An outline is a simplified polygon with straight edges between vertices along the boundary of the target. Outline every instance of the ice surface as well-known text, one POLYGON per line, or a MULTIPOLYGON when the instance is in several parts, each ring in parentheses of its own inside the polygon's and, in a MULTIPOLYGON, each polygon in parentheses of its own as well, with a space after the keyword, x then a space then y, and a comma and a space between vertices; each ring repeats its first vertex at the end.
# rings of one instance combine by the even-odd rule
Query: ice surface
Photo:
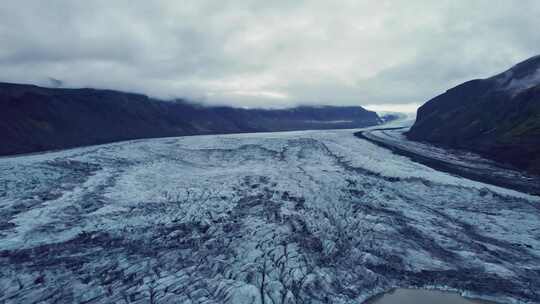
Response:
POLYGON ((0 302, 13 303, 39 302, 54 303, 359 303, 373 295, 394 287, 422 287, 439 286, 479 297, 526 303, 540 303, 540 203, 536 197, 439 172, 353 136, 354 130, 339 130, 208 136, 140 140, 50 153, 0 159, 0 302))

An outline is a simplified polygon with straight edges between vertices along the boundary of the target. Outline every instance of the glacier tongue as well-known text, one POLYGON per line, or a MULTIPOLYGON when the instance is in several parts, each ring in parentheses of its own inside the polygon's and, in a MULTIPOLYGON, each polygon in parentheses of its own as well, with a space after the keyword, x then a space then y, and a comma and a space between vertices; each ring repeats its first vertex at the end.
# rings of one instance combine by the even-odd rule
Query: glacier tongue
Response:
POLYGON ((540 213, 538 198, 441 173, 354 137, 351 130, 209 136, 140 140, 36 155, 0 158, 0 302, 13 303, 39 302, 54 303, 357 303, 393 287, 419 287, 438 286, 505 301, 540 302, 540 238, 540 213))

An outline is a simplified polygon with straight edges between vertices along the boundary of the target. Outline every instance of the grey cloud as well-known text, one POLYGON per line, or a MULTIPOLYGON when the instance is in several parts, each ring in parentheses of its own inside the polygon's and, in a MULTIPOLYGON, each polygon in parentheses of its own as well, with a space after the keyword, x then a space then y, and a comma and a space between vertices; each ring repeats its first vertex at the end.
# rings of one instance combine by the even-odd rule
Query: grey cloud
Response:
POLYGON ((285 106, 299 104, 401 104, 420 103, 465 80, 490 76, 521 60, 539 53, 540 1, 512 1, 346 1, 129 1, 7 0, 0 6, 0 80, 50 85, 50 78, 60 79, 66 87, 95 87, 134 91, 162 98, 187 97, 207 103, 231 104, 242 106, 285 106))

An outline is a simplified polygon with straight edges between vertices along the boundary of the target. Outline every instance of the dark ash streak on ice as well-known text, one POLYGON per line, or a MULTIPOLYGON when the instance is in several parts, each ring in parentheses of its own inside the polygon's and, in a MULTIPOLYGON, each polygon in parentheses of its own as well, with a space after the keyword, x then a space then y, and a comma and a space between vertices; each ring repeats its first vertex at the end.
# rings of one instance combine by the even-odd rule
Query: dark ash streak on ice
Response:
POLYGON ((527 175, 514 168, 485 159, 478 155, 468 152, 441 148, 425 143, 411 141, 406 139, 404 133, 408 131, 408 127, 394 127, 390 128, 377 128, 364 131, 356 132, 355 136, 373 143, 379 146, 390 150, 399 155, 405 156, 414 161, 430 167, 436 170, 454 174, 469 179, 535 195, 540 195, 540 177, 527 175))

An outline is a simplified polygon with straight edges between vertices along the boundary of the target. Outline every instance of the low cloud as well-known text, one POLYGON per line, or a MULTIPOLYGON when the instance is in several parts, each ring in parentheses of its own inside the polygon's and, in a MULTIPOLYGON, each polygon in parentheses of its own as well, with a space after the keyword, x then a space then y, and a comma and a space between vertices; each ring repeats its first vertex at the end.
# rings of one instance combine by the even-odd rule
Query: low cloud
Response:
POLYGON ((281 107, 302 104, 371 105, 380 106, 420 104, 450 87, 468 79, 489 76, 540 52, 540 35, 536 32, 540 26, 540 2, 532 0, 513 1, 310 1, 129 1, 8 0, 3 2, 0 11, 0 81, 31 83, 52 86, 108 88, 138 92, 165 99, 183 97, 206 103, 256 107, 281 107))

